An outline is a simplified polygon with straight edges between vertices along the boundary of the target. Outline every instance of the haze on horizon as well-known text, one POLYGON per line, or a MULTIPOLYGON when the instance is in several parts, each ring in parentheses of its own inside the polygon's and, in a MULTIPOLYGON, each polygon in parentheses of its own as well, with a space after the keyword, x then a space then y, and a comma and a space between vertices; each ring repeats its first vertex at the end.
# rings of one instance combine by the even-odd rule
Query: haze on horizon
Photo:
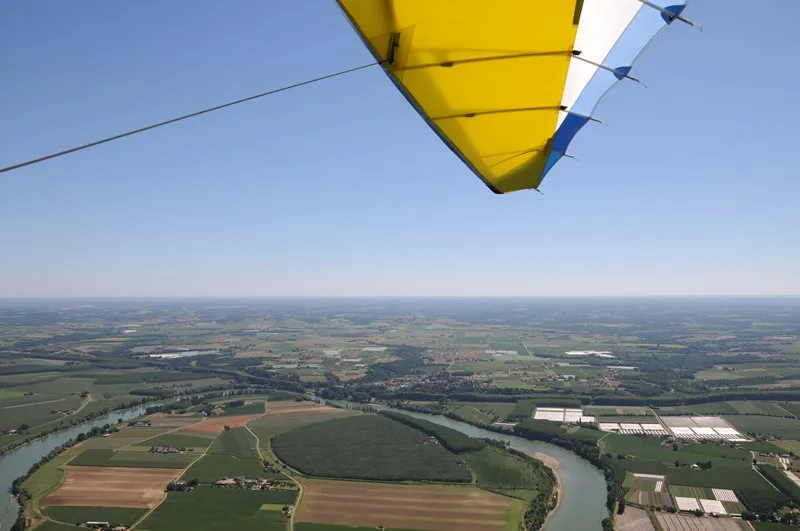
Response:
MULTIPOLYGON (((673 24, 646 49, 633 71, 648 87, 621 82, 602 101, 596 113, 608 126, 586 127, 569 148, 579 161, 565 160, 544 180, 541 191, 495 196, 438 140, 377 68, 171 126, 0 176, 0 297, 347 296, 531 296, 800 295, 800 216, 794 126, 800 119, 800 107, 792 104, 800 75, 777 50, 790 50, 800 3, 754 5, 736 0, 726 4, 690 3, 685 15, 704 27, 704 31, 673 24)), ((220 3, 180 0, 157 6, 146 3, 110 4, 95 0, 74 4, 51 1, 0 4, 0 70, 7 72, 0 101, 0 166, 239 97, 369 62, 369 55, 333 2, 315 2, 313 10, 293 1, 220 3)))

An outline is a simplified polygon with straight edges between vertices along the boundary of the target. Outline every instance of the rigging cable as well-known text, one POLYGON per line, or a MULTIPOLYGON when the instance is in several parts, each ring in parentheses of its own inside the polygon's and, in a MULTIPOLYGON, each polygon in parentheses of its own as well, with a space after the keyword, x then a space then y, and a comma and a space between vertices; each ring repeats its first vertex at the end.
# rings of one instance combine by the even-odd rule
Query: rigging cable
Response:
POLYGON ((385 61, 377 61, 296 83, 212 107, 129 131, 58 152, 5 167, 0 168, 0 174, 10 171, 89 148, 170 124, 256 99, 297 88, 372 67, 383 63, 385 61))

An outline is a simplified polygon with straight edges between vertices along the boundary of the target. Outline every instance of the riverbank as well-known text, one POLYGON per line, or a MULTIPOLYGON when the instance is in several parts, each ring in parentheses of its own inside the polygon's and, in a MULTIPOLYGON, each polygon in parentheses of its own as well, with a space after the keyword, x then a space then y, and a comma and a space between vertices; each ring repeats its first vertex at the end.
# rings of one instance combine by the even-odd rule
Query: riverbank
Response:
POLYGON ((489 426, 481 426, 442 415, 435 415, 395 408, 376 403, 366 404, 337 400, 322 400, 312 395, 309 399, 346 409, 355 409, 376 412, 384 409, 427 420, 454 429, 474 438, 489 439, 505 443, 510 448, 533 457, 538 453, 548 456, 558 462, 559 500, 546 521, 546 531, 565 531, 601 529, 602 520, 608 516, 606 505, 606 481, 602 470, 571 450, 552 443, 525 438, 508 430, 504 430, 489 426))
POLYGON ((553 516, 560 508, 564 495, 564 487, 558 470, 560 463, 558 459, 553 456, 540 452, 534 452, 531 456, 539 460, 552 471, 556 481, 556 486, 557 500, 555 505, 548 514, 542 527, 542 530, 546 530, 549 522, 553 516))

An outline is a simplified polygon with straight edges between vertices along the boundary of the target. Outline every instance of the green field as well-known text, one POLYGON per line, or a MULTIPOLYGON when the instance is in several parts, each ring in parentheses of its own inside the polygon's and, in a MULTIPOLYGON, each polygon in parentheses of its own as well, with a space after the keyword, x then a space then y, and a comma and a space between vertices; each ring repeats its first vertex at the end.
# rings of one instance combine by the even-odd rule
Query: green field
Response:
POLYGON ((187 470, 182 478, 186 480, 197 479, 202 483, 210 483, 228 477, 242 476, 253 477, 261 477, 266 478, 275 476, 275 474, 268 473, 263 471, 260 460, 256 459, 242 459, 231 455, 215 454, 208 454, 200 459, 187 470))
POLYGON ((494 419, 494 417, 472 406, 462 406, 453 410, 454 414, 466 422, 482 424, 490 424, 494 419))
POLYGON ((788 452, 792 452, 796 455, 800 455, 800 441, 794 440, 783 440, 776 443, 779 448, 788 452))
POLYGON ((771 453, 780 454, 786 451, 783 446, 784 442, 790 445, 795 441, 781 441, 779 446, 774 443, 762 441, 753 441, 751 442, 740 443, 743 448, 749 451, 753 451, 763 453, 771 453))
POLYGON ((90 521, 107 521, 114 525, 124 525, 129 526, 146 513, 146 509, 132 508, 102 507, 62 506, 49 506, 44 511, 45 515, 56 520, 77 525, 90 521))
POLYGON ((65 415, 54 411, 59 410, 74 410, 82 404, 83 400, 79 397, 69 397, 55 402, 35 403, 5 407, 0 410, 0 432, 12 428, 19 428, 22 424, 26 424, 31 428, 43 424, 52 422, 65 417, 65 415))
POLYGON ((696 487, 676 485, 669 485, 669 491, 674 496, 693 498, 711 499, 715 499, 711 488, 696 487))
POLYGON ((512 402, 453 402, 451 406, 456 407, 471 406, 492 416, 497 417, 504 418, 508 416, 516 406, 516 404, 512 402))
POLYGON ((541 462, 525 459, 512 455, 490 445, 478 451, 465 453, 463 456, 476 476, 478 486, 489 489, 500 489, 504 490, 521 489, 532 491, 546 490, 548 492, 552 491, 554 480, 541 462))
POLYGON ((82 466, 132 467, 159 468, 183 468, 187 466, 195 459, 197 455, 187 454, 160 454, 145 452, 117 452, 107 449, 90 449, 82 451, 69 465, 82 466))
POLYGON ((256 440, 250 432, 245 428, 240 427, 223 431, 217 438, 210 448, 210 452, 216 454, 225 454, 235 456, 244 459, 253 458, 258 460, 259 456, 256 446, 256 440))
POLYGON ((509 418, 520 419, 529 419, 533 414, 535 404, 533 400, 519 400, 515 405, 515 406, 508 416, 509 418))
POLYGON ((316 423, 275 436, 272 440, 272 448, 278 458, 300 472, 311 476, 353 479, 398 480, 415 480, 467 482, 471 479, 470 471, 459 462, 455 455, 447 451, 436 441, 431 441, 426 435, 415 429, 381 415, 368 414, 316 423))
POLYGON ((741 431, 747 433, 752 433, 775 436, 783 439, 800 440, 800 420, 792 418, 786 418, 772 417, 757 415, 727 415, 723 417, 741 431))
POLYGON ((742 489, 755 488, 766 489, 770 488, 757 472, 748 467, 719 467, 708 470, 693 470, 686 468, 675 468, 659 462, 646 461, 619 460, 615 459, 611 462, 621 470, 641 473, 665 475, 669 484, 713 488, 742 489))
POLYGON ((677 460, 681 463, 690 464, 712 461, 712 468, 723 467, 748 468, 751 463, 751 455, 748 451, 709 444, 702 444, 696 443, 679 445, 678 450, 674 451, 671 445, 662 444, 660 440, 626 435, 612 434, 602 440, 602 448, 604 453, 611 453, 616 458, 619 453, 625 456, 633 456, 629 459, 618 460, 620 466, 627 468, 628 464, 633 463, 652 462, 671 465, 677 460))
POLYGON ((230 416, 247 415, 264 414, 266 410, 264 402, 259 402, 255 403, 247 404, 241 406, 231 407, 226 407, 224 412, 219 416, 230 416))
POLYGON ((289 504, 294 503, 297 493, 293 491, 254 491, 243 489, 216 488, 201 485, 192 492, 171 492, 160 506, 141 523, 140 529, 150 531, 227 531, 233 529, 240 531, 286 531, 287 519, 278 511, 260 510, 264 504, 289 504))
POLYGON ((36 527, 36 531, 77 531, 86 528, 81 528, 71 525, 54 522, 46 519, 43 523, 36 527))
POLYGON ((139 446, 165 446, 179 448, 184 448, 198 450, 202 450, 207 448, 211 442, 211 439, 207 438, 186 435, 175 432, 154 437, 138 443, 139 446))
POLYGON ((347 417, 361 414, 357 411, 337 409, 333 411, 325 413, 308 414, 296 416, 281 416, 273 417, 267 416, 256 419, 247 424, 259 438, 262 449, 268 447, 269 440, 275 435, 315 423, 334 419, 347 417))

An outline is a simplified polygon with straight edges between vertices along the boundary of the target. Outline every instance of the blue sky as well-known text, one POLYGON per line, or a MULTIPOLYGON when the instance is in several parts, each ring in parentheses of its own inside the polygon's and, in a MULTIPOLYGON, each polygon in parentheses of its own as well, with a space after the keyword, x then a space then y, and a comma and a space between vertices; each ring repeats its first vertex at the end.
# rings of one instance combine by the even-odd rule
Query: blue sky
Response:
MULTIPOLYGON (((0 297, 41 296, 534 295, 800 294, 800 184, 796 151, 798 69, 790 67, 800 2, 724 2, 693 2, 684 14, 702 25, 704 32, 676 23, 653 42, 631 72, 647 84, 620 83, 606 96, 596 114, 608 125, 587 125, 570 147, 579 161, 563 160, 545 179, 541 191, 495 196, 444 147, 377 68, 243 105, 0 176, 0 297)), ((0 166, 253 93, 365 63, 371 58, 332 0, 118 2, 41 0, 0 3, 0 166)))

